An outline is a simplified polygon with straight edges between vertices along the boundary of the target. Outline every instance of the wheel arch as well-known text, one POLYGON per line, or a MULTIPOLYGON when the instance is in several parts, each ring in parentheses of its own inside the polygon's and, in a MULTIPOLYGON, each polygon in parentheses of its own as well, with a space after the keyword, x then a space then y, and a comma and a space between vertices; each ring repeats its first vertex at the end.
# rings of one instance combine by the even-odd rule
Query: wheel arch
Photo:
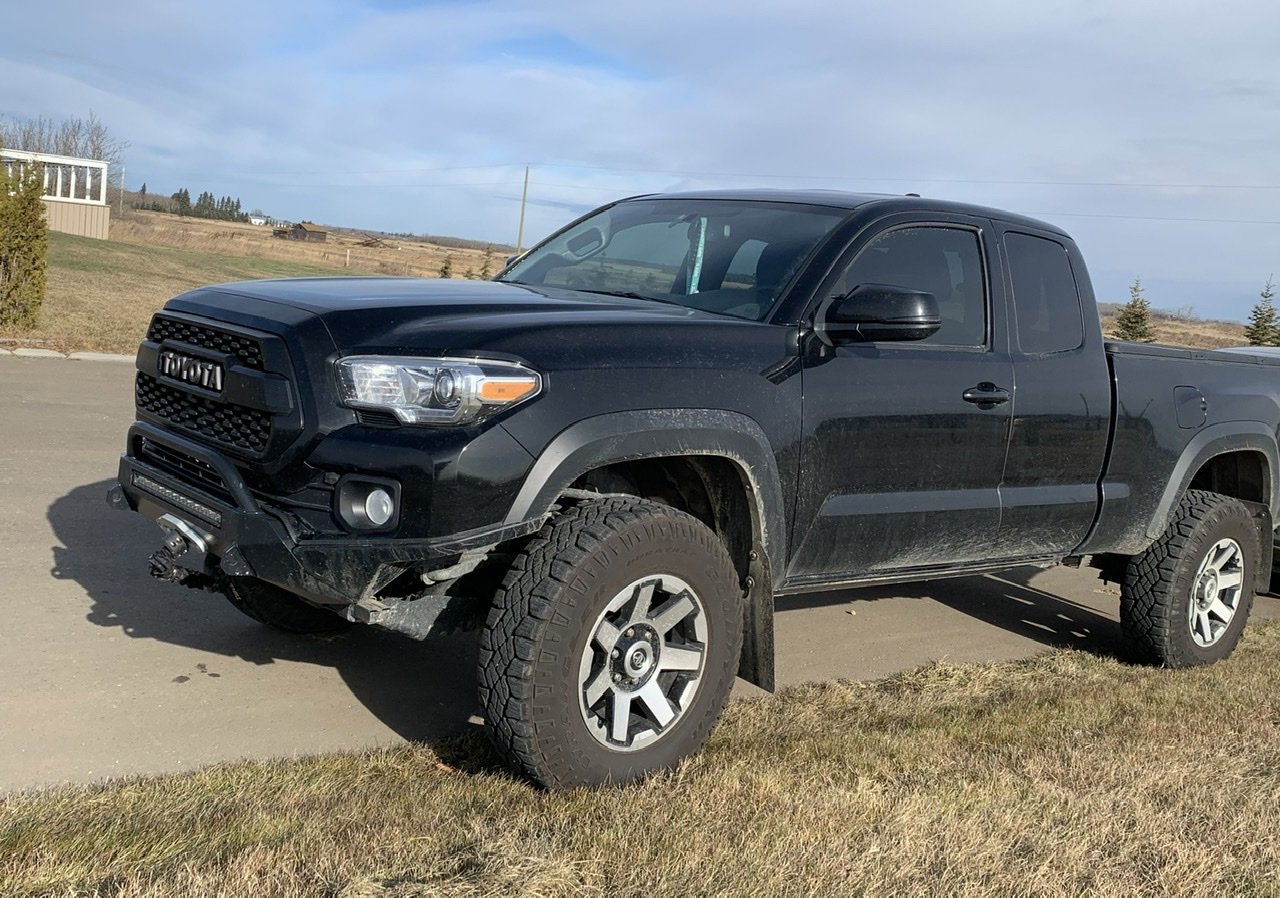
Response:
POLYGON ((556 436, 536 459, 504 522, 510 525, 546 515, 576 489, 599 493, 624 493, 666 502, 699 518, 727 545, 744 590, 743 643, 738 674, 766 690, 774 689, 773 593, 772 573, 785 559, 785 509, 776 462, 766 436, 756 421, 739 413, 721 410, 683 409, 613 413, 579 421, 556 436))
POLYGON ((1190 441, 1175 464, 1172 474, 1146 527, 1146 537, 1156 539, 1163 533, 1188 489, 1204 489, 1244 501, 1273 514, 1277 504, 1276 472, 1280 465, 1275 434, 1262 424, 1240 422, 1207 428, 1190 441))

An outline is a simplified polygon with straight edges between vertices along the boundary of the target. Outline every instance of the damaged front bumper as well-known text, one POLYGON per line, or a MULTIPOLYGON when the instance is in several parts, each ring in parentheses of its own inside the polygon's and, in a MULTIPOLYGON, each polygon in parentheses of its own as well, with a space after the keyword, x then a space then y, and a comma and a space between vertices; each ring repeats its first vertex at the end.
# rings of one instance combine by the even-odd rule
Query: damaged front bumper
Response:
POLYGON ((271 583, 318 605, 330 606, 350 619, 378 623, 380 618, 404 617, 403 602, 387 602, 378 594, 407 573, 417 575, 458 565, 458 560, 537 529, 538 521, 479 529, 441 539, 399 539, 389 536, 301 537, 290 527, 288 515, 251 490, 233 464, 214 450, 143 421, 130 428, 126 452, 121 458, 117 484, 110 489, 107 500, 113 508, 135 511, 157 522, 166 532, 170 558, 159 560, 176 568, 184 552, 202 558, 196 578, 253 577, 271 583))

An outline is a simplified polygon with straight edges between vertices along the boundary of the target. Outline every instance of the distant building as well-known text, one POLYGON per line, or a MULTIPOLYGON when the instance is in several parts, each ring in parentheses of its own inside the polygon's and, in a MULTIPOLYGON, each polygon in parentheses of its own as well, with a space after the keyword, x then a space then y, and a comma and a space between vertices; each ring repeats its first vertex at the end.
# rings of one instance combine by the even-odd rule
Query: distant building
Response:
POLYGON ((45 206, 49 230, 100 239, 108 239, 110 211, 107 201, 108 164, 104 161, 12 150, 0 148, 0 163, 11 176, 17 176, 27 165, 40 165, 43 171, 43 202, 45 206))
POLYGON ((294 225, 289 231, 290 238, 297 240, 303 240, 317 242, 324 242, 327 238, 327 231, 309 222, 302 222, 294 225))
POLYGON ((251 215, 248 218, 249 223, 256 226, 265 226, 268 222, 267 216, 251 215))

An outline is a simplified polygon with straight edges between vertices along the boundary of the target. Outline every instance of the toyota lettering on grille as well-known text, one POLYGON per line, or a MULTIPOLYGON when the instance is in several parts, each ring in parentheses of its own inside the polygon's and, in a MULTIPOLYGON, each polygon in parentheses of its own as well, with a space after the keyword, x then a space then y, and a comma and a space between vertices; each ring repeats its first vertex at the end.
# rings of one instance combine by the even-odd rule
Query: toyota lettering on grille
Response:
POLYGON ((219 363, 205 360, 170 350, 163 350, 159 353, 157 368, 159 374, 216 392, 221 392, 223 388, 224 373, 223 366, 219 363))

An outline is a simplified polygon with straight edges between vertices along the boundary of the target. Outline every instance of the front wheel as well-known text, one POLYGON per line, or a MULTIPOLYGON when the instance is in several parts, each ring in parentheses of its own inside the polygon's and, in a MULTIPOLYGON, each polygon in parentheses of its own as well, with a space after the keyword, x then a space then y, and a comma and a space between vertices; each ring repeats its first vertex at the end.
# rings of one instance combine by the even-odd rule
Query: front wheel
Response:
POLYGON ((1250 510, 1238 500, 1207 491, 1192 490, 1187 493, 1164 534, 1143 553, 1130 559, 1122 589, 1121 622, 1126 641, 1137 660, 1169 667, 1186 667, 1211 663, 1229 656, 1239 641, 1252 605, 1260 555, 1259 532, 1250 510))
POLYGON ((544 787, 560 787, 629 782, 671 766, 703 746, 721 712, 733 682, 742 635, 741 588, 726 548, 704 524, 681 511, 644 499, 614 498, 583 502, 551 520, 515 562, 496 598, 481 638, 479 666, 480 696, 494 744, 511 764, 544 787))

